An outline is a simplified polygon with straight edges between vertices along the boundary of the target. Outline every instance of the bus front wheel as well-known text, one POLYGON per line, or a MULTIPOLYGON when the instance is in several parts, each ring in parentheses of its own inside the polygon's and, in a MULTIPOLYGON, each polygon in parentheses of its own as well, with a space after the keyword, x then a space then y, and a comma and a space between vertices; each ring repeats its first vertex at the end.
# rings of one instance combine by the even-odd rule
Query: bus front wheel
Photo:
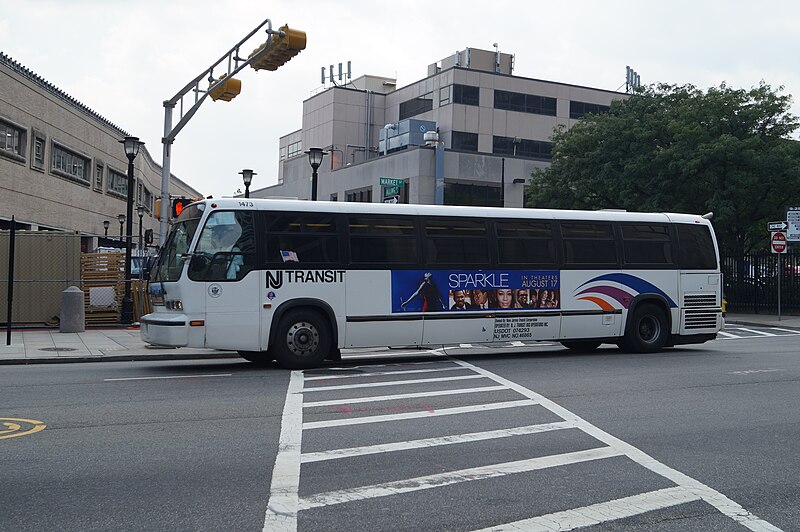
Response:
POLYGON ((317 311, 291 310, 279 322, 272 351, 278 363, 283 367, 289 369, 306 369, 319 366, 328 355, 331 349, 331 335, 329 323, 317 311))
POLYGON ((668 322, 665 313, 659 306, 648 303, 638 305, 633 313, 631 324, 621 344, 624 350, 640 353, 655 352, 663 348, 667 341, 669 335, 668 322))

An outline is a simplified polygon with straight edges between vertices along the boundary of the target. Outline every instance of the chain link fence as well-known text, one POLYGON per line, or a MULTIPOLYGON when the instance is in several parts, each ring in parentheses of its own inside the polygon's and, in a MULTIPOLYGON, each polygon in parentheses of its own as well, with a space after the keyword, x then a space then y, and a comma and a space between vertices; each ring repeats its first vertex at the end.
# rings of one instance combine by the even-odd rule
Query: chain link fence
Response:
MULTIPOLYGON (((61 293, 70 286, 78 286, 84 293, 86 326, 120 323, 123 297, 125 292, 124 251, 115 251, 99 253, 81 253, 81 239, 80 234, 44 231, 15 231, 12 250, 11 232, 3 229, 0 233, 0 324, 19 326, 58 326, 61 318, 61 293), (13 286, 9 281, 13 269, 13 286), (14 263, 12 270, 10 260, 13 256, 14 263)), ((141 279, 130 280, 135 321, 151 310, 147 289, 147 281, 141 279)))

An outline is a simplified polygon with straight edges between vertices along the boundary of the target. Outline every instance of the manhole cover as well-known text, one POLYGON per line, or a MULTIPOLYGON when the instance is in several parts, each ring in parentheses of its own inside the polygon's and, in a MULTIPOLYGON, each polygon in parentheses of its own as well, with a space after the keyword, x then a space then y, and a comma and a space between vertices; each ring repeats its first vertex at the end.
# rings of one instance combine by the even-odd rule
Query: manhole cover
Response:
POLYGON ((39 350, 44 351, 52 352, 65 351, 75 351, 76 349, 77 348, 60 347, 62 348, 56 347, 50 347, 46 348, 42 348, 39 350))

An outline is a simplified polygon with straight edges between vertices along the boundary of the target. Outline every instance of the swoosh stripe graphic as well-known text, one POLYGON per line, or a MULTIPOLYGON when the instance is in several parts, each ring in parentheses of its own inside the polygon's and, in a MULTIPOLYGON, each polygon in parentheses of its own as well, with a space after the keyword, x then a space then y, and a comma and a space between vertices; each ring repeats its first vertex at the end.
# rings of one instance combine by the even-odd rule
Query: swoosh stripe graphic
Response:
POLYGON ((633 298, 633 295, 621 289, 610 286, 602 285, 585 289, 576 295, 581 295, 587 293, 597 293, 606 295, 618 301, 624 308, 628 308, 633 298))
POLYGON ((614 307, 609 303, 604 300, 597 297, 591 296, 581 297, 576 299, 581 300, 585 300, 590 301, 596 304, 603 310, 614 310, 614 307))
POLYGON ((655 293, 664 297, 671 308, 676 308, 677 304, 663 291, 648 281, 632 275, 624 273, 613 273, 599 276, 589 280, 578 287, 578 289, 590 283, 598 281, 610 281, 622 284, 627 286, 639 293, 655 293))

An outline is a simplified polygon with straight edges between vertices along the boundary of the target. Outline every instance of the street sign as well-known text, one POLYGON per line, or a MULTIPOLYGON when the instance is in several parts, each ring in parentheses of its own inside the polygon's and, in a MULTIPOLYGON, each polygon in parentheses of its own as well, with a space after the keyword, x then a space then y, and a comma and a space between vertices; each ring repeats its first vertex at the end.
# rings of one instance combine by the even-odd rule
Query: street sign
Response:
POLYGON ((790 207, 787 211, 787 215, 786 219, 788 225, 786 237, 787 241, 792 242, 796 242, 800 241, 800 207, 790 207))
POLYGON ((786 234, 783 232, 777 231, 779 232, 773 232, 771 236, 771 249, 772 253, 780 253, 778 254, 786 253, 788 245, 787 246, 786 234))
POLYGON ((380 177, 379 184, 383 186, 392 186, 400 188, 404 187, 404 181, 401 179, 392 178, 384 177, 380 177))
POLYGON ((788 229, 788 225, 786 221, 775 221, 773 222, 768 222, 768 231, 785 231, 788 229))
POLYGON ((395 195, 399 195, 400 191, 400 187, 394 186, 386 186, 384 189, 384 196, 387 197, 395 195))
POLYGON ((383 203, 395 204, 399 203, 399 196, 391 196, 393 197, 388 197, 384 199, 383 203))

